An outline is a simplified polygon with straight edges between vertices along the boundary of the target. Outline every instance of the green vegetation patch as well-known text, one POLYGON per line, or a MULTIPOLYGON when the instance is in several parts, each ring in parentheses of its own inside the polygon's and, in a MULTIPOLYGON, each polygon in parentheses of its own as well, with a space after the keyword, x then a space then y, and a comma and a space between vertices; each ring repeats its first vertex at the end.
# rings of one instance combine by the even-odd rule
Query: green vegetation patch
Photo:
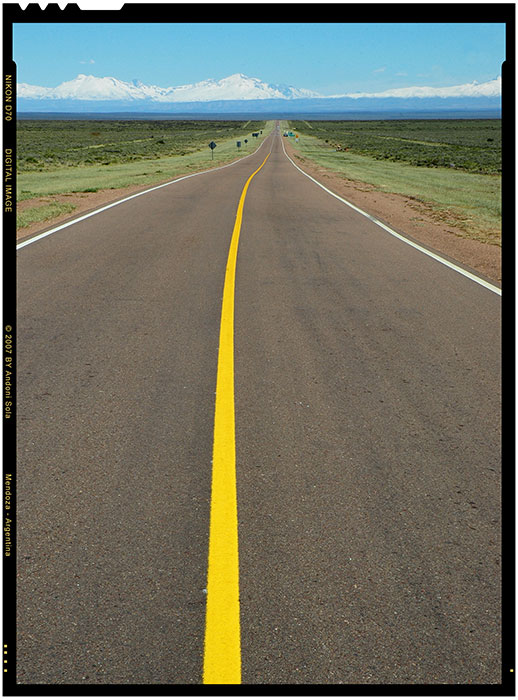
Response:
POLYGON ((28 210, 17 213, 17 227, 18 229, 26 227, 34 223, 47 221, 63 214, 70 213, 77 207, 75 205, 66 203, 50 203, 28 209, 28 210))
MULTIPOLYGON (((241 122, 143 122, 75 121, 65 122, 49 120, 31 121, 18 121, 19 167, 17 174, 17 202, 52 195, 124 188, 131 186, 150 186, 168 181, 187 173, 194 173, 224 164, 252 152, 271 130, 273 123, 255 121, 241 122), (159 150, 142 154, 143 136, 147 128, 158 129, 158 124, 165 134, 168 130, 172 155, 159 150), (119 153, 112 162, 108 161, 105 146, 121 126, 128 126, 129 132, 124 133, 126 153, 123 160, 119 153), (86 152, 105 153, 99 162, 91 163, 85 154, 86 152), (42 167, 25 167, 28 151, 42 167), (80 138, 88 139, 95 136, 98 141, 87 148, 80 138), (83 153, 82 157, 75 165, 69 158, 70 154, 83 153), (42 153, 48 153, 51 161, 44 163, 38 160, 42 153), (212 154, 208 145, 212 139, 218 143, 212 154), (177 138, 177 144, 183 143, 176 153, 171 144, 177 138), (141 137, 131 142, 127 136, 131 135, 141 137), (262 132, 259 137, 252 137, 252 132, 262 132), (242 147, 237 149, 236 140, 241 140, 242 147), (192 151, 187 153, 188 143, 192 151)), ((36 205, 24 213, 25 221, 29 212, 40 207, 36 205)))
POLYGON ((501 119, 479 120, 438 120, 337 121, 290 121, 291 129, 314 136, 324 141, 331 150, 368 156, 375 159, 396 162, 404 162, 417 167, 442 167, 480 174, 500 174, 502 168, 501 145, 501 119))
MULTIPOLYGON (((298 127, 301 122, 297 122, 297 132, 301 134, 297 148, 302 160, 307 159, 337 173, 347 179, 358 183, 360 188, 362 183, 384 192, 401 194, 416 200, 416 206, 424 206, 436 219, 460 229, 466 237, 498 245, 501 239, 501 177, 496 174, 480 174, 459 169, 439 167, 427 167, 402 161, 398 162, 357 153, 352 150, 338 152, 326 142, 304 133, 298 127)), ((289 122, 292 129, 295 123, 289 122)))
POLYGON ((211 139, 217 142, 238 137, 245 133, 264 130, 265 121, 247 121, 132 120, 19 120, 17 124, 17 172, 45 172, 66 167, 121 164, 142 160, 153 161, 164 157, 183 156, 206 148, 211 139))

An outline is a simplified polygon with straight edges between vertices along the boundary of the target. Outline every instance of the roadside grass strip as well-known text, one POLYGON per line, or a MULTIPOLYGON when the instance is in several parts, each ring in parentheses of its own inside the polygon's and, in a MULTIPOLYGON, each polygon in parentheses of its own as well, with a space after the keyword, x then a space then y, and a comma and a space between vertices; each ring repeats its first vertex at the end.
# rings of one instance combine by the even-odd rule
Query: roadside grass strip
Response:
POLYGON ((33 223, 51 220, 60 215, 73 212, 77 207, 73 204, 53 202, 29 209, 30 210, 17 213, 17 228, 22 228, 30 225, 33 223))
POLYGON ((162 184, 158 185, 116 201, 102 207, 86 214, 35 236, 18 244, 15 248, 18 250, 39 240, 86 219, 135 198, 170 185, 183 180, 208 173, 217 171, 236 164, 249 157, 259 150, 264 143, 264 139, 255 151, 237 160, 222 166, 217 167, 183 176, 162 184))
POLYGON ((373 155, 360 154, 353 151, 337 151, 329 145, 311 135, 303 134, 296 147, 302 163, 306 159, 351 181, 361 189, 371 187, 382 192, 404 195, 423 205, 434 218, 448 225, 454 226, 462 237, 501 246, 501 176, 497 174, 484 174, 443 167, 419 166, 403 161, 396 162, 377 158, 373 155))
POLYGON ((135 185, 152 186, 183 174, 226 164, 240 156, 249 155, 268 135, 272 129, 272 122, 268 122, 260 136, 254 139, 251 134, 245 134, 236 138, 216 139, 217 146, 213 152, 206 146, 185 154, 161 154, 157 157, 135 155, 124 162, 112 162, 92 164, 47 164, 44 170, 19 170, 17 180, 17 202, 38 197, 80 192, 97 191, 103 189, 115 189, 135 185), (237 139, 242 142, 241 149, 237 148, 237 139), (243 143, 246 137, 248 144, 243 143))
MULTIPOLYGON (((199 135, 193 151, 191 144, 185 153, 161 153, 158 149, 153 157, 149 153, 140 155, 136 146, 145 141, 155 146, 163 141, 157 138, 137 139, 115 142, 114 146, 125 144, 128 151, 124 156, 128 160, 108 162, 88 163, 69 163, 60 161, 68 154, 78 151, 96 151, 110 144, 99 143, 83 145, 72 148, 65 144, 61 146, 56 143, 56 134, 49 133, 57 161, 48 163, 41 169, 24 169, 19 165, 17 181, 17 201, 38 200, 43 197, 52 199, 56 196, 126 188, 138 186, 151 187, 171 180, 186 174, 192 174, 229 163, 239 158, 251 154, 268 135, 273 127, 270 120, 262 127, 259 137, 252 137, 252 132, 232 138, 222 133, 216 136, 217 147, 212 153, 208 147, 201 147, 199 135), (237 148, 237 140, 241 140, 241 148, 237 148)), ((23 228, 31 224, 49 221, 63 213, 56 210, 55 217, 48 216, 41 208, 38 201, 29 201, 17 219, 17 231, 23 234, 23 228)), ((77 134, 71 133, 72 143, 78 143, 77 134)), ((123 156, 106 152, 106 158, 123 156)), ((33 146, 41 151, 41 142, 33 146)), ((21 163, 27 165, 27 158, 21 163)))
POLYGON ((439 262, 444 265, 470 279, 480 285, 501 296, 501 289, 431 251, 400 234, 373 216, 369 214, 350 202, 336 194, 327 188, 317 180, 305 172, 288 156, 284 147, 284 143, 281 141, 283 149, 285 155, 295 168, 332 196, 367 218, 393 236, 439 262))

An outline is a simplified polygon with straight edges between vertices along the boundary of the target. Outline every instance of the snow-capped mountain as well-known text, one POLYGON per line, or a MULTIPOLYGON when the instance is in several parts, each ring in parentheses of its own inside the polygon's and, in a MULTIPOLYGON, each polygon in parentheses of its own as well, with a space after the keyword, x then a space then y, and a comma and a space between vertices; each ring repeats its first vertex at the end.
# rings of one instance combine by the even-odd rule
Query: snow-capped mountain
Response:
POLYGON ((456 110, 482 112, 489 109, 500 110, 502 93, 501 78, 480 83, 474 82, 456 86, 437 88, 419 86, 393 89, 375 93, 359 92, 325 97, 315 92, 290 86, 270 84, 259 79, 237 73, 220 80, 210 79, 190 85, 163 87, 145 84, 137 80, 126 82, 113 77, 98 77, 82 74, 55 87, 42 87, 21 83, 17 84, 17 110, 21 113, 37 112, 60 113, 129 113, 212 114, 251 113, 276 115, 283 114, 299 114, 402 111, 407 112, 456 110))
POLYGON ((257 78, 251 78, 240 73, 236 73, 220 80, 209 79, 194 84, 163 88, 158 86, 146 85, 139 81, 127 82, 111 77, 98 78, 91 75, 80 74, 75 79, 64 82, 55 88, 42 87, 19 83, 17 87, 17 97, 41 100, 116 100, 164 102, 204 102, 226 100, 235 100, 294 99, 320 97, 318 93, 308 90, 287 86, 269 84, 257 78))
POLYGON ((403 98, 428 98, 469 97, 500 97, 502 93, 501 77, 482 83, 475 81, 471 83, 453 86, 436 88, 424 86, 417 86, 404 88, 390 89, 382 92, 372 93, 361 92, 336 95, 331 96, 334 98, 344 98, 344 97, 356 99, 363 98, 390 98, 394 97, 403 98))

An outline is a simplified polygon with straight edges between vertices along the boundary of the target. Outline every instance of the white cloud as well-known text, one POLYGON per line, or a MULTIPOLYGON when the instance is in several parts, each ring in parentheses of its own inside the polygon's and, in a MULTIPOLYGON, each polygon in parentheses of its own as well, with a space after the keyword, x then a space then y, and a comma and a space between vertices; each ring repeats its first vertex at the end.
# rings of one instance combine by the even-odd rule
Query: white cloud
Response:
POLYGON ((371 72, 375 73, 381 73, 386 71, 386 67, 382 67, 377 69, 376 69, 371 72))
POLYGON ((91 59, 90 60, 82 61, 79 62, 82 64, 94 64, 95 62, 95 60, 91 59))

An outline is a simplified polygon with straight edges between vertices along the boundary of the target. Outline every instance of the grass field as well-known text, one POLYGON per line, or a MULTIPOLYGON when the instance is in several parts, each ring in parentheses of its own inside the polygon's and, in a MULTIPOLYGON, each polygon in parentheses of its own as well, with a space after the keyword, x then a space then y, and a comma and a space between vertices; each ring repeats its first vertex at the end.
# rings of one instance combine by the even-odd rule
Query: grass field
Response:
POLYGON ((500 246, 501 236, 501 155, 500 120, 423 120, 409 120, 404 122, 313 122, 289 121, 289 128, 300 135, 299 144, 294 144, 302 157, 340 174, 346 179, 369 184, 379 190, 409 196, 432 207, 437 217, 461 229, 465 236, 500 246), (442 163, 447 161, 456 153, 456 164, 445 167, 439 163, 441 151, 442 163))
POLYGON ((92 120, 20 120, 17 125, 17 172, 46 171, 67 167, 99 165, 110 165, 141 160, 156 160, 163 157, 183 156, 205 148, 210 155, 207 145, 211 141, 219 142, 264 129, 265 122, 155 120, 151 121, 131 120, 124 121, 92 120))
MULTIPOLYGON (((226 163, 253 151, 271 130, 273 124, 262 121, 88 121, 20 120, 17 125, 17 202, 40 197, 50 198, 54 195, 123 188, 135 185, 151 185, 166 181, 184 173, 195 172, 226 163), (208 143, 214 140, 217 145, 212 156, 208 143), (238 150, 236 140, 242 141, 242 147, 238 150), (262 132, 258 137, 252 137, 252 132, 262 132)), ((56 215, 73 211, 72 205, 46 201, 43 206, 39 202, 17 214, 17 229, 39 221, 49 221, 56 215)))
POLYGON ((346 149, 350 152, 392 162, 404 162, 414 166, 443 167, 479 174, 501 174, 501 120, 446 120, 432 120, 340 121, 291 121, 290 125, 293 130, 311 135, 324 141, 331 148, 346 149))

